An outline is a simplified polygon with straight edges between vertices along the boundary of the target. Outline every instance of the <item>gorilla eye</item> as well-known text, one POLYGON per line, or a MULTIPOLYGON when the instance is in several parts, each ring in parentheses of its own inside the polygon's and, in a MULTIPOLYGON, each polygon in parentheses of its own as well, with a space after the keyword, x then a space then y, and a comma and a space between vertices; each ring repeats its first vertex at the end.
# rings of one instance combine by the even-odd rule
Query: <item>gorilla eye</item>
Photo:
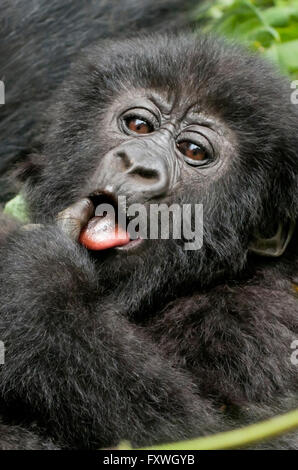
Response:
POLYGON ((127 129, 135 133, 140 134, 146 134, 150 133, 154 131, 154 129, 153 125, 146 120, 142 118, 134 116, 130 116, 132 117, 126 117, 124 120, 125 125, 127 129))
POLYGON ((185 161, 190 164, 193 165, 200 165, 209 161, 209 155, 207 151, 201 146, 193 142, 184 140, 186 141, 177 142, 177 147, 181 153, 185 156, 185 161))

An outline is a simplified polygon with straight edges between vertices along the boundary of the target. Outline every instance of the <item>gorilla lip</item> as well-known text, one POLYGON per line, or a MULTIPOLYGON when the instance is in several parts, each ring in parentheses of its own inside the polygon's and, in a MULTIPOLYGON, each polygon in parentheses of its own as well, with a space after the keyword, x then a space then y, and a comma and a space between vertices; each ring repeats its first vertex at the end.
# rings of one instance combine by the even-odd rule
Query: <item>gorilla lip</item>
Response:
POLYGON ((116 212, 117 204, 115 196, 112 194, 104 192, 98 192, 88 197, 94 205, 94 215, 89 220, 87 224, 80 233, 79 242, 89 250, 94 251, 106 250, 112 248, 121 248, 127 250, 135 247, 142 242, 142 238, 132 239, 126 229, 121 226, 113 216, 116 212), (111 208, 114 214, 112 214, 111 210, 104 211, 104 213, 99 215, 96 214, 97 207, 104 204, 107 208, 111 208))

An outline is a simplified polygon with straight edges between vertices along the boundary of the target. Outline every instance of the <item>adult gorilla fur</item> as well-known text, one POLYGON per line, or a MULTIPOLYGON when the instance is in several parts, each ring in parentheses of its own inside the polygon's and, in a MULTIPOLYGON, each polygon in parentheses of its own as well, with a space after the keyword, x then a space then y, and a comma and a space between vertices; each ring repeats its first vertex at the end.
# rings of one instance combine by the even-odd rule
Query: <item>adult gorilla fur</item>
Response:
MULTIPOLYGON (((137 445, 176 440, 235 427, 297 407, 297 367, 291 361, 291 344, 298 334, 296 289, 298 264, 297 231, 293 233, 286 252, 279 258, 260 258, 248 250, 257 233, 269 238, 277 225, 296 221, 298 216, 297 109, 290 103, 290 84, 262 61, 238 48, 211 38, 157 34, 127 39, 105 40, 87 50, 70 71, 68 79, 53 100, 53 105, 38 127, 31 127, 25 112, 28 101, 19 104, 15 126, 1 146, 1 154, 14 159, 17 147, 27 149, 21 175, 25 181, 24 190, 33 222, 45 224, 32 230, 14 230, 2 244, 0 256, 0 337, 6 347, 6 360, 0 371, 2 448, 96 448, 114 445, 124 438, 137 445), (105 255, 95 258, 61 231, 54 221, 57 213, 92 192, 92 179, 100 160, 117 142, 107 132, 105 116, 115 97, 141 88, 157 90, 182 102, 194 96, 201 108, 222 121, 234 144, 227 166, 212 177, 197 175, 197 179, 179 184, 166 197, 168 203, 201 203, 204 207, 204 244, 202 250, 187 252, 176 240, 152 240, 138 256, 116 257, 105 255)), ((44 29, 35 30, 25 55, 15 52, 31 69, 34 81, 40 77, 52 90, 63 77, 59 53, 48 58, 31 54, 38 42, 50 37, 44 29)), ((297 433, 264 444, 264 448, 298 449, 297 433)), ((71 29, 83 14, 75 1, 68 12, 65 1, 62 8, 67 27, 71 29)), ((33 14, 50 18, 45 2, 40 1, 33 14)), ((68 51, 66 39, 60 42, 51 36, 55 48, 68 51)), ((36 97, 32 107, 32 119, 36 120, 40 109, 36 97)), ((83 44, 93 41, 95 15, 91 17, 90 35, 83 44)), ((83 37, 87 37, 89 22, 82 21, 83 37)), ((1 125, 4 129, 9 119, 7 110, 1 125)), ((13 73, 13 62, 7 66, 7 76, 13 73)), ((18 7, 12 17, 20 22, 18 7)), ((135 3, 127 1, 127 12, 135 3)), ((133 202, 134 194, 128 194, 128 200, 133 202)), ((17 88, 12 96, 19 100, 17 88)), ((49 27, 57 28, 49 18, 49 27)), ((167 7, 176 2, 164 2, 167 7)), ((158 28, 158 20, 151 21, 158 28)))

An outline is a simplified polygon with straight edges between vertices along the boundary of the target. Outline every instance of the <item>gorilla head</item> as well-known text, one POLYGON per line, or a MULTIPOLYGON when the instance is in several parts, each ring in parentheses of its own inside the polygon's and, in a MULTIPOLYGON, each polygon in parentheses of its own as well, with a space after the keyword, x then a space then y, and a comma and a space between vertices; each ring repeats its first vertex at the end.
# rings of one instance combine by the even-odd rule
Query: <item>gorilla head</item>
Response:
POLYGON ((207 37, 155 35, 138 37, 118 42, 107 41, 84 53, 72 70, 47 118, 48 129, 40 144, 42 156, 32 156, 32 166, 25 172, 30 175, 25 187, 34 221, 47 221, 67 207, 83 198, 103 195, 114 203, 119 196, 126 196, 127 204, 144 203, 147 207, 155 203, 202 204, 204 211, 204 242, 202 250, 184 251, 182 240, 147 240, 141 244, 129 244, 121 249, 113 249, 95 256, 106 266, 112 267, 113 276, 120 270, 142 271, 144 277, 154 268, 158 278, 168 282, 167 272, 171 273, 171 281, 189 285, 193 282, 205 285, 219 273, 232 276, 244 267, 249 248, 256 251, 263 245, 263 253, 268 254, 268 246, 275 254, 283 251, 297 215, 297 114, 290 100, 291 89, 286 79, 282 79, 269 65, 237 48, 207 37), (270 242, 278 226, 280 234, 270 242))

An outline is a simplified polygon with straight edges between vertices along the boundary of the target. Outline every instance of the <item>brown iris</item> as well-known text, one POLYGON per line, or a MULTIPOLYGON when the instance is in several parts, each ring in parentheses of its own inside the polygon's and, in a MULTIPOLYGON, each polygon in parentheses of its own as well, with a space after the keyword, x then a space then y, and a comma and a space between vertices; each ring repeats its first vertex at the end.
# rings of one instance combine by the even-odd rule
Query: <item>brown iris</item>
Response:
POLYGON ((206 151, 200 146, 192 142, 188 141, 182 141, 177 144, 177 146, 180 152, 188 158, 195 161, 201 161, 206 159, 207 157, 206 151))
POLYGON ((129 117, 125 119, 125 123, 128 129, 133 132, 139 134, 147 134, 153 131, 153 126, 145 120, 134 116, 135 117, 129 117))

